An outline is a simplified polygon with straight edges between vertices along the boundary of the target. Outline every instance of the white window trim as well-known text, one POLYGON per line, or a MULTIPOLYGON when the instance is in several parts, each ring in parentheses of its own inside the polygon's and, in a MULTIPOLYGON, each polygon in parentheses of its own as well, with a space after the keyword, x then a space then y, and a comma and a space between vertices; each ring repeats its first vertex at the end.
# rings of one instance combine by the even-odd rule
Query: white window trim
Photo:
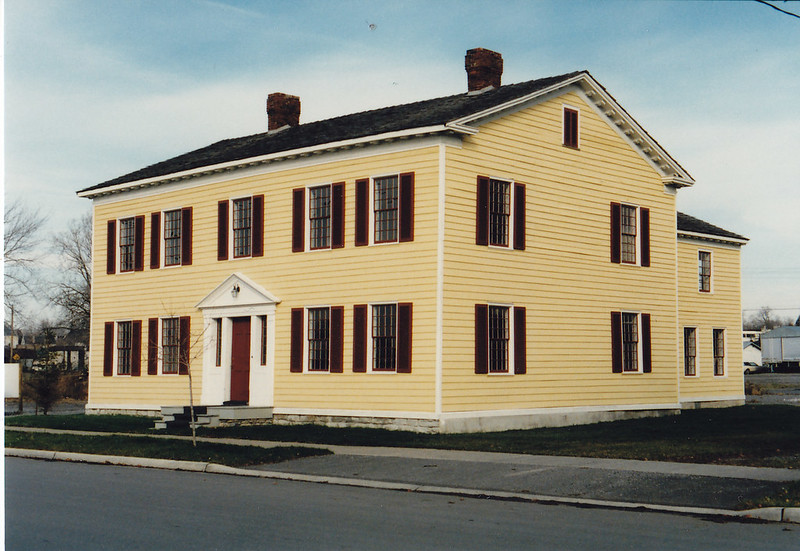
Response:
POLYGON ((684 331, 683 334, 683 370, 682 368, 683 377, 694 379, 699 377, 700 369, 700 356, 699 335, 698 326, 687 325, 689 326, 683 326, 684 331), (686 348, 685 333, 686 329, 694 329, 695 353, 695 371, 694 375, 687 375, 685 367, 686 348))
MULTIPOLYGON (((368 229, 369 238, 368 242, 369 246, 377 246, 394 245, 399 243, 400 231, 400 172, 393 172, 391 173, 374 175, 369 177, 369 184, 368 194, 369 198, 368 229), (375 216, 374 205, 374 180, 388 177, 396 177, 398 185, 398 196, 397 237, 394 241, 378 242, 375 241, 375 233, 374 220, 375 216)), ((375 303, 379 305, 384 303, 375 303)))
POLYGON ((503 377, 515 375, 515 344, 514 340, 515 335, 514 328, 514 305, 506 303, 487 303, 487 341, 486 345, 487 349, 487 374, 494 377, 496 376, 503 377), (508 308, 509 314, 509 339, 508 362, 508 369, 504 372, 493 372, 491 368, 490 343, 488 311, 488 307, 493 307, 491 306, 508 308))
POLYGON ((698 271, 698 293, 710 295, 714 295, 714 258, 713 251, 706 249, 698 249, 697 257, 698 271), (709 291, 704 291, 700 289, 699 278, 699 265, 700 253, 709 253, 709 269, 710 273, 709 282, 709 291))
POLYGON ((306 231, 304 231, 304 252, 311 252, 328 251, 332 249, 333 227, 333 182, 306 185, 304 194, 305 204, 304 209, 305 225, 306 231), (317 248, 311 248, 311 235, 310 200, 311 190, 319 187, 330 187, 330 210, 329 223, 330 225, 329 242, 327 247, 317 248))
POLYGON ((490 209, 491 197, 491 180, 505 182, 509 184, 509 216, 508 239, 507 245, 495 245, 491 244, 491 216, 488 225, 488 233, 487 238, 489 242, 488 247, 495 250, 514 250, 513 246, 515 236, 514 232, 515 200, 515 180, 504 177, 489 176, 489 188, 490 196, 486 207, 490 209))
POLYGON ((641 227, 641 206, 636 204, 624 202, 620 202, 620 264, 626 266, 632 266, 641 267, 641 244, 642 240, 641 227), (636 209, 636 235, 635 239, 636 255, 636 261, 633 263, 629 263, 622 260, 623 253, 622 248, 622 207, 630 207, 636 209))
MULTIPOLYGON (((118 355, 119 325, 120 323, 131 322, 131 333, 132 331, 132 322, 135 321, 132 318, 128 319, 122 319, 114 321, 113 355, 112 364, 112 377, 132 377, 132 373, 120 374, 118 368, 118 355)), ((131 364, 131 371, 133 367, 131 364)))
POLYGON ((303 373, 314 375, 331 375, 330 355, 331 343, 330 333, 331 311, 331 305, 327 304, 320 305, 313 305, 304 307, 303 340, 303 373), (326 370, 322 371, 313 371, 309 369, 309 350, 308 333, 310 320, 309 311, 311 309, 317 309, 320 308, 327 308, 329 312, 329 350, 328 365, 326 370))
POLYGON ((181 267, 183 262, 183 254, 182 245, 184 236, 183 235, 183 207, 176 207, 174 208, 166 208, 161 211, 160 222, 160 230, 159 237, 160 241, 159 246, 160 247, 159 254, 160 269, 172 269, 181 267), (166 222, 166 212, 178 211, 180 214, 180 227, 181 235, 180 240, 181 244, 180 248, 181 252, 181 261, 177 264, 168 266, 166 263, 166 236, 165 232, 166 222))
POLYGON ((569 109, 577 112, 577 128, 576 145, 574 149, 580 149, 581 145, 581 109, 578 107, 570 104, 562 103, 562 107, 561 114, 562 114, 561 121, 562 122, 561 131, 562 146, 572 149, 574 147, 567 145, 564 141, 564 135, 565 113, 567 109, 569 109))
POLYGON ((621 332, 622 356, 622 374, 635 375, 640 375, 644 374, 643 367, 642 324, 642 312, 626 310, 621 310, 621 314, 635 314, 637 318, 637 371, 625 371, 625 356, 624 352, 625 348, 624 333, 624 323, 622 319, 623 325, 621 332))
POLYGON ((379 301, 368 303, 367 319, 366 323, 367 359, 368 366, 367 373, 379 375, 392 375, 397 374, 397 355, 399 350, 397 340, 397 319, 398 315, 399 301, 379 301), (395 312, 395 369, 391 371, 387 370, 374 370, 372 325, 373 327, 373 306, 388 305, 392 305, 393 303, 396 307, 395 312))
POLYGON ((228 261, 248 259, 252 258, 253 240, 253 194, 249 195, 237 196, 228 199, 228 261), (251 234, 250 253, 249 255, 235 257, 234 242, 234 201, 240 200, 242 199, 250 199, 250 230, 251 234))
POLYGON ((713 378, 728 378, 729 374, 728 361, 729 363, 729 354, 730 350, 728 344, 728 335, 727 328, 717 327, 712 327, 711 335, 712 339, 711 354, 711 370, 713 378), (716 375, 714 367, 714 330, 721 330, 723 333, 723 360, 723 375, 716 375))

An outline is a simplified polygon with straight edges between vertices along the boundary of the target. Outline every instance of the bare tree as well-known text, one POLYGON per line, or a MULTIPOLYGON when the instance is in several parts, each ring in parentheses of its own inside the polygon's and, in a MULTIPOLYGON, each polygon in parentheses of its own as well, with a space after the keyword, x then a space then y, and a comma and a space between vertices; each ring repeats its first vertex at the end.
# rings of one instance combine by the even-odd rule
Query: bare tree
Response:
POLYGON ((792 321, 791 318, 784 318, 776 315, 772 309, 767 306, 763 306, 753 315, 745 319, 743 328, 746 330, 760 331, 758 330, 769 330, 786 325, 791 325, 792 321))
POLYGON ((64 324, 73 330, 88 336, 90 323, 92 270, 92 217, 90 212, 71 221, 66 231, 55 236, 53 242, 54 251, 61 258, 61 268, 58 279, 52 288, 51 301, 62 309, 64 316, 64 324))
POLYGON ((40 240, 39 234, 46 219, 37 210, 30 208, 18 200, 6 206, 4 213, 4 301, 7 307, 16 299, 26 294, 34 295, 33 282, 40 256, 37 250, 40 240))

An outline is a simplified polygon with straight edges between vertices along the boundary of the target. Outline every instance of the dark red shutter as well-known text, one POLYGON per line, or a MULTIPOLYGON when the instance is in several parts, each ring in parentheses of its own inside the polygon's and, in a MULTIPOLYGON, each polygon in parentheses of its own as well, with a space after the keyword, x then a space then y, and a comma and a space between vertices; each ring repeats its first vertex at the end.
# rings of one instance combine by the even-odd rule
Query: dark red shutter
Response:
POLYGON ((182 209, 181 214, 181 265, 192 265, 192 249, 193 215, 193 207, 187 207, 182 209))
POLYGON ((131 339, 131 376, 141 376, 141 332, 142 324, 141 320, 133 320, 131 326, 132 326, 131 339))
POLYGON ((116 220, 109 220, 107 224, 107 274, 114 274, 116 271, 116 220))
POLYGON ((344 327, 344 307, 341 306, 331 307, 330 342, 330 373, 343 373, 343 349, 344 327))
POLYGON ((332 234, 331 237, 331 248, 343 248, 345 241, 345 182, 332 184, 332 202, 331 225, 332 234))
POLYGON ((290 372, 295 373, 302 373, 303 369, 304 320, 304 308, 293 308, 291 311, 291 327, 290 350, 290 372))
POLYGON ((252 257, 262 257, 264 252, 264 195, 253 195, 252 202, 252 257))
POLYGON ((611 322, 612 372, 614 373, 622 373, 622 321, 621 312, 611 312, 611 322))
POLYGON ((618 203, 611 202, 610 225, 610 237, 611 249, 610 254, 612 263, 621 263, 621 205, 618 203))
POLYGON ((479 176, 477 180, 476 217, 476 245, 488 245, 489 223, 489 178, 479 176))
POLYGON ((147 375, 157 375, 158 371, 158 318, 149 318, 148 323, 148 338, 147 375))
POLYGON ((369 242, 368 230, 369 230, 369 179, 356 180, 355 231, 355 246, 366 246, 369 242))
POLYGON ((647 267, 650 266, 650 217, 648 208, 640 208, 640 224, 641 260, 641 266, 647 267))
POLYGON ((179 363, 179 374, 184 375, 188 374, 190 366, 190 362, 191 358, 190 354, 191 348, 191 330, 190 325, 191 319, 189 316, 179 317, 179 336, 180 340, 179 363))
POLYGON ((141 215, 135 217, 134 223, 135 235, 134 250, 135 254, 134 263, 134 271, 144 271, 144 227, 145 217, 141 215))
POLYGON ((651 343, 651 318, 650 314, 643 313, 645 314, 641 314, 642 335, 641 339, 642 345, 642 362, 643 364, 642 369, 644 373, 650 373, 652 370, 651 343))
POLYGON ((150 269, 158 269, 160 266, 160 246, 161 238, 160 234, 161 226, 161 212, 156 212, 151 214, 151 231, 150 246, 151 244, 150 253, 150 269))
POLYGON ((514 307, 514 374, 526 374, 526 307, 514 307))
POLYGON ((514 212, 513 216, 514 232, 514 240, 513 247, 517 250, 525 250, 526 228, 526 208, 525 185, 517 182, 514 186, 514 212))
POLYGON ((228 200, 218 202, 218 260, 228 260, 228 234, 229 222, 228 224, 229 207, 228 200))
POLYGON ((397 367, 396 371, 399 373, 411 373, 412 369, 412 341, 413 319, 413 303, 399 303, 397 310, 397 367))
POLYGON ((354 316, 353 325, 353 372, 366 372, 367 360, 367 305, 354 305, 353 312, 354 316))
POLYGON ((104 344, 103 367, 103 376, 113 376, 114 343, 115 322, 106 322, 104 329, 104 344))
POLYGON ((405 242, 414 241, 414 215, 415 185, 415 176, 413 172, 409 173, 400 174, 399 205, 399 242, 405 242))
POLYGON ((292 195, 292 252, 300 252, 304 251, 305 243, 304 229, 305 223, 305 188, 298 188, 293 190, 292 195))
POLYGON ((488 374, 488 305, 484 304, 475 304, 475 374, 488 374))

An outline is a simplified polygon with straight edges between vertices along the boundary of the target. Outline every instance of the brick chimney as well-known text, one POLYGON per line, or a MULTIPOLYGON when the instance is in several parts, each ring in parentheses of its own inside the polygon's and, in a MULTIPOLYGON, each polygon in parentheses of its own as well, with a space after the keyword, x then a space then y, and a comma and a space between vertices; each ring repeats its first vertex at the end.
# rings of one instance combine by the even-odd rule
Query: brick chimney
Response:
POLYGON ((498 89, 501 85, 501 79, 503 68, 503 62, 501 54, 493 51, 481 48, 467 50, 465 58, 465 66, 468 77, 468 92, 480 91, 490 86, 498 89))
POLYGON ((270 131, 279 129, 285 126, 298 126, 300 114, 300 101, 299 97, 281 93, 273 93, 268 95, 267 101, 268 129, 270 131))

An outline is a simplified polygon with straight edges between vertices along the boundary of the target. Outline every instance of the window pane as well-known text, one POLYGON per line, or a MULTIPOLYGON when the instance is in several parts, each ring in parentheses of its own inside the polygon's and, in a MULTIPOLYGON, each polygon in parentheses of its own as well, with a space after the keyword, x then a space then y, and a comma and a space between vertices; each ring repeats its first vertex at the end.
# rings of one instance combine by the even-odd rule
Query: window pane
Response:
POLYGON ((622 313, 623 343, 623 371, 630 372, 635 372, 639 370, 638 361, 638 314, 626 313, 622 313))
POLYGON ((632 206, 622 205, 621 208, 621 260, 625 263, 636 263, 637 259, 636 247, 637 229, 637 208, 632 206))
POLYGON ((696 332, 695 328, 684 328, 684 345, 685 367, 685 376, 692 376, 696 375, 696 332))
POLYGON ((131 374, 131 344, 132 322, 119 322, 117 328, 118 332, 117 337, 117 360, 118 374, 123 375, 131 374))
POLYGON ((698 263, 699 291, 710 292, 711 272, 711 254, 708 252, 700 251, 698 255, 698 263))
POLYGON ((165 265, 169 266, 181 264, 181 210, 175 210, 173 211, 168 211, 164 213, 164 235, 165 265))
POLYGON ((233 200, 233 221, 234 257, 250 256, 251 252, 251 226, 252 222, 251 209, 251 198, 233 200))
POLYGON ((509 342, 510 338, 509 317, 510 308, 501 306, 489 306, 489 372, 508 372, 509 368, 509 342))
POLYGON ((267 362, 267 316, 259 316, 261 324, 261 352, 260 365, 264 366, 267 362))
POLYGON ((329 308, 313 308, 308 310, 308 371, 328 371, 329 367, 329 344, 330 340, 329 327, 329 308))
POLYGON ((510 198, 510 183, 496 180, 490 180, 489 200, 490 228, 490 245, 504 246, 508 246, 509 242, 510 198))
POLYGON ((374 305, 372 308, 372 323, 373 369, 377 371, 394 371, 396 368, 396 304, 388 304, 386 305, 374 305))
POLYGON ((162 372, 166 374, 171 374, 178 373, 179 361, 179 318, 168 318, 162 320, 162 351, 163 363, 162 372))
POLYGON ((310 189, 309 208, 310 232, 310 247, 313 249, 326 248, 330 247, 331 207, 331 186, 322 186, 310 189))
POLYGON ((130 271, 134 270, 134 256, 135 234, 134 218, 120 219, 120 271, 130 271))
POLYGON ((375 234, 374 239, 376 243, 397 241, 398 215, 398 208, 399 204, 398 195, 398 177, 396 176, 381 178, 375 178, 374 183, 374 228, 375 234))

